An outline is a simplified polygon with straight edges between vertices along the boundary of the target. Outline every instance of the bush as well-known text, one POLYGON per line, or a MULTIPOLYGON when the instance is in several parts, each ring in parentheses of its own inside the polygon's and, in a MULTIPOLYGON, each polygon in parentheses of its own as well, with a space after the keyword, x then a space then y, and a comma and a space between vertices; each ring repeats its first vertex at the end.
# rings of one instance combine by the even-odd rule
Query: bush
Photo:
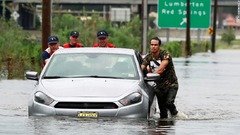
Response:
MULTIPOLYGON (((95 43, 97 43, 97 38, 96 34, 98 30, 104 29, 108 31, 109 33, 109 42, 113 43, 116 47, 123 48, 131 48, 137 50, 141 50, 141 28, 142 24, 140 19, 139 16, 137 16, 127 23, 119 23, 117 24, 100 18, 98 14, 94 14, 91 18, 93 19, 83 21, 77 18, 70 14, 64 14, 62 15, 54 16, 53 27, 53 31, 54 35, 57 35, 60 39, 61 44, 68 42, 69 42, 69 34, 72 30, 76 30, 80 32, 80 42, 84 44, 84 46, 89 47, 90 47, 95 43)), ((154 34, 154 30, 149 30, 148 34, 149 40, 154 34)))
POLYGON ((221 40, 222 40, 228 43, 228 45, 231 45, 231 43, 234 39, 235 41, 235 37, 236 38, 233 30, 229 28, 227 31, 222 34, 222 36, 221 40))
POLYGON ((199 41, 201 42, 193 43, 191 45, 191 49, 193 53, 202 52, 207 52, 210 48, 210 42, 208 41, 199 41))
MULTIPOLYGON (((137 16, 127 23, 120 23, 116 24, 105 20, 99 17, 99 15, 95 14, 92 17, 92 19, 83 21, 77 18, 70 14, 64 14, 62 15, 56 15, 53 17, 52 28, 53 31, 51 35, 56 35, 59 37, 61 44, 69 42, 69 37, 70 31, 75 30, 80 31, 80 42, 84 44, 86 47, 90 47, 97 42, 97 38, 96 34, 98 30, 104 29, 108 31, 110 36, 110 42, 116 45, 116 47, 123 48, 131 48, 136 50, 141 51, 142 34, 141 32, 142 24, 139 16, 137 16)), ((8 67, 8 71, 11 71, 10 75, 10 79, 15 78, 24 78, 24 71, 29 70, 33 70, 41 72, 41 57, 42 47, 40 43, 36 41, 36 37, 32 37, 29 33, 23 31, 21 27, 13 20, 5 21, 7 20, 0 20, 0 60, 5 63, 0 63, 1 69, 6 70, 6 65, 11 65, 8 67), (21 67, 20 70, 17 68, 21 67)), ((178 42, 174 41, 163 45, 163 49, 167 50, 171 53, 172 57, 180 57, 184 55, 185 42, 178 42)), ((192 49, 191 51, 196 52, 200 49, 206 51, 208 47, 208 43, 204 42, 203 43, 193 44, 191 45, 192 49)), ((149 29, 147 41, 150 42, 149 39, 155 36, 155 29, 149 29)), ((146 50, 149 51, 149 44, 146 50)))
MULTIPOLYGON (((165 50, 169 51, 172 57, 184 57, 185 55, 185 50, 186 42, 184 41, 171 41, 173 42, 169 42, 163 45, 162 49, 165 50)), ((194 54, 200 52, 207 52, 209 50, 210 44, 210 43, 206 41, 202 41, 200 42, 196 42, 198 43, 191 42, 191 54, 194 54)))
MULTIPOLYGON (((139 16, 137 16, 128 23, 119 23, 118 26, 111 22, 100 18, 98 14, 93 14, 92 19, 83 21, 77 18, 70 14, 57 15, 59 14, 53 16, 52 27, 52 35, 56 35, 59 37, 61 44, 69 42, 69 37, 70 31, 75 30, 80 31, 80 39, 83 44, 87 47, 91 46, 98 41, 97 40, 96 34, 98 30, 104 29, 108 31, 110 36, 110 42, 116 45, 116 47, 123 48, 130 48, 141 51, 141 27, 142 25, 139 16)), ((41 72, 41 57, 42 47, 40 43, 36 41, 36 37, 34 37, 28 33, 22 30, 22 28, 13 20, 6 21, 1 19, 0 22, 0 51, 1 69, 11 71, 9 79, 16 78, 24 78, 24 71, 29 70, 33 70, 41 72), (11 66, 7 67, 4 65, 9 65, 11 66), (21 70, 17 69, 21 66, 21 70)), ((154 30, 149 30, 148 37, 152 37, 155 33, 154 30)))
POLYGON ((1 70, 7 70, 8 72, 8 78, 10 79, 15 78, 19 78, 23 79, 24 77, 24 71, 32 69, 36 71, 40 71, 41 67, 40 65, 40 61, 38 62, 40 56, 41 50, 41 46, 36 44, 35 40, 32 40, 29 33, 23 31, 21 27, 13 20, 12 19, 8 20, 0 19, 0 53, 1 63, 4 63, 0 65, 1 70), (34 63, 36 63, 32 64, 32 58, 37 58, 34 63), (35 64, 37 65, 36 67, 35 64))
POLYGON ((165 50, 169 51, 169 53, 170 53, 172 57, 179 57, 184 56, 184 52, 183 54, 184 50, 184 47, 182 43, 177 41, 172 41, 174 42, 169 42, 164 45, 163 48, 165 50))

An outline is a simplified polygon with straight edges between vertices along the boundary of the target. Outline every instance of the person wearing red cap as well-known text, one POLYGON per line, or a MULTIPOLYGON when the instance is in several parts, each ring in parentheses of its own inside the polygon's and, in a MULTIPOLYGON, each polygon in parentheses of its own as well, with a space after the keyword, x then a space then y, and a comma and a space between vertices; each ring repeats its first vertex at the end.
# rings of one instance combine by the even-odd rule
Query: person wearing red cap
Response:
POLYGON ((115 48, 115 45, 111 43, 108 42, 109 40, 108 32, 104 30, 101 30, 97 32, 98 43, 94 44, 93 47, 104 47, 111 48, 115 48))
POLYGON ((84 47, 83 44, 79 43, 79 32, 77 31, 72 31, 70 34, 70 38, 69 36, 70 42, 68 43, 66 43, 62 45, 64 49, 65 48, 75 48, 84 47))

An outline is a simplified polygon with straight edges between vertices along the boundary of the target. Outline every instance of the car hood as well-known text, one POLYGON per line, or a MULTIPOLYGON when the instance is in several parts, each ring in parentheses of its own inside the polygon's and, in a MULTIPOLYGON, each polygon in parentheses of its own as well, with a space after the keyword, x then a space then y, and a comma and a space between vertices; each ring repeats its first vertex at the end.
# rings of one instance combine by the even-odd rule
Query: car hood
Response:
POLYGON ((137 80, 133 80, 113 79, 91 78, 79 78, 77 79, 45 79, 41 81, 42 86, 43 86, 47 93, 53 96, 60 97, 90 97, 88 98, 95 97, 118 97, 125 94, 128 94, 134 91, 137 91, 139 81, 137 80))

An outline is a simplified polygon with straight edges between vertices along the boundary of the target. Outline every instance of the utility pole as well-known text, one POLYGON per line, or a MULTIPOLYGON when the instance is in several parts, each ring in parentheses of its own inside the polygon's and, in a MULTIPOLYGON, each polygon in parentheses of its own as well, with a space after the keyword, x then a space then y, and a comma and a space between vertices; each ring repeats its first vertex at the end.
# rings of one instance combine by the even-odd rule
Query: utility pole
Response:
POLYGON ((3 0, 2 3, 2 17, 5 21, 6 8, 6 5, 4 4, 6 4, 5 1, 6 0, 3 0))
POLYGON ((186 0, 187 4, 186 10, 187 12, 186 17, 187 19, 186 28, 187 26, 186 31, 186 38, 185 53, 185 57, 187 57, 191 56, 191 49, 190 34, 190 0, 186 0))
POLYGON ((141 49, 142 53, 142 54, 146 54, 147 43, 147 39, 148 25, 148 13, 147 15, 148 11, 148 7, 147 9, 148 5, 148 0, 142 0, 142 12, 143 10, 142 15, 142 51, 141 49))
POLYGON ((48 38, 51 34, 51 7, 52 3, 51 0, 42 0, 42 51, 44 51, 48 46, 48 38))
POLYGON ((212 43, 211 52, 214 53, 215 52, 215 48, 216 34, 216 27, 217 13, 217 8, 218 4, 217 1, 219 0, 214 0, 214 10, 213 25, 213 30, 212 39, 212 43))

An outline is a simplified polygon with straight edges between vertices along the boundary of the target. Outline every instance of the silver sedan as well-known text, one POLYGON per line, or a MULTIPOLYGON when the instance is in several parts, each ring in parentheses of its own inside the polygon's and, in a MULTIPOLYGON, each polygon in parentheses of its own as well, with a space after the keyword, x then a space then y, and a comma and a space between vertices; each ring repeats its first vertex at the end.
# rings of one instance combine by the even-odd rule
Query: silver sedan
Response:
POLYGON ((152 113, 151 105, 153 101, 153 92, 152 88, 147 82, 155 80, 160 76, 153 74, 148 74, 146 78, 140 68, 141 60, 141 56, 136 51, 131 49, 111 48, 71 48, 69 49, 60 49, 55 52, 45 66, 40 75, 37 72, 31 71, 26 72, 26 78, 37 81, 35 89, 32 92, 29 101, 28 112, 30 116, 63 116, 86 117, 108 117, 131 118, 149 118, 152 113))

